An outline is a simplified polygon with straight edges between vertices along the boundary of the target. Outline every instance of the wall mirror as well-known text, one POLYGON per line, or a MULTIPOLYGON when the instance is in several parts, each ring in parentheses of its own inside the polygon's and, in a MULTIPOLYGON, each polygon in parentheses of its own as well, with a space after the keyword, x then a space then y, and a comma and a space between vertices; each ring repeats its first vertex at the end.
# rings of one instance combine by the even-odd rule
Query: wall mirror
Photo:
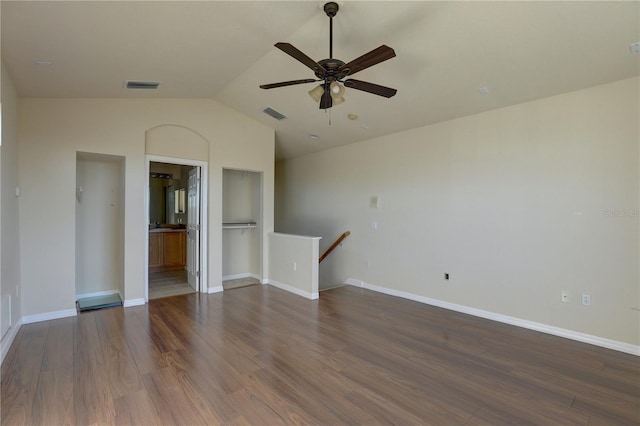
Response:
POLYGON ((186 189, 184 188, 180 188, 179 190, 175 190, 174 193, 174 212, 177 214, 185 213, 186 211, 186 189))
POLYGON ((151 162, 150 165, 149 188, 149 224, 187 224, 187 196, 188 176, 189 170, 193 168, 192 166, 186 166, 171 164, 151 162))

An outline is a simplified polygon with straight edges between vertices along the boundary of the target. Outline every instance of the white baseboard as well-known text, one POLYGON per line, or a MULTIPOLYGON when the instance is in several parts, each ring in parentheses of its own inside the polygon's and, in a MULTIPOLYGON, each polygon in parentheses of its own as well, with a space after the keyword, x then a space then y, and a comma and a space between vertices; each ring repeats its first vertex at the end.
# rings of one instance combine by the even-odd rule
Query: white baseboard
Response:
POLYGON ((94 297, 105 296, 113 294, 119 294, 119 290, 109 290, 107 291, 103 291, 90 293, 80 294, 76 294, 76 301, 79 299, 83 298, 94 297))
POLYGON ((22 318, 16 322, 18 323, 12 325, 8 330, 4 337, 0 343, 1 348, 0 351, 0 366, 5 358, 22 324, 22 318))
POLYGON ((319 298, 319 293, 317 292, 313 293, 304 291, 286 284, 273 280, 267 280, 266 284, 273 285, 273 286, 292 293, 311 300, 315 300, 319 298))
POLYGON ((137 299, 129 299, 124 301, 122 306, 126 308, 129 307, 144 305, 146 302, 144 298, 139 298, 137 299))
POLYGON ((630 344, 575 331, 545 324, 491 312, 417 295, 384 287, 374 285, 357 279, 349 278, 344 283, 350 285, 361 287, 374 291, 419 302, 430 305, 512 325, 545 333, 603 347, 630 354, 640 356, 640 346, 630 344))
POLYGON ((360 287, 362 287, 364 286, 364 282, 362 280, 358 280, 350 278, 346 279, 348 280, 345 280, 344 284, 360 287))
POLYGON ((77 316, 77 309, 68 309, 64 310, 51 312, 40 314, 25 316, 22 319, 22 324, 26 324, 57 319, 68 317, 77 316))
POLYGON ((213 287, 209 287, 207 293, 210 294, 223 292, 223 290, 224 290, 222 286, 217 286, 213 287))
POLYGON ((0 331, 0 340, 4 338, 5 334, 8 332, 11 327, 12 319, 12 294, 8 294, 0 303, 0 323, 2 327, 0 331))

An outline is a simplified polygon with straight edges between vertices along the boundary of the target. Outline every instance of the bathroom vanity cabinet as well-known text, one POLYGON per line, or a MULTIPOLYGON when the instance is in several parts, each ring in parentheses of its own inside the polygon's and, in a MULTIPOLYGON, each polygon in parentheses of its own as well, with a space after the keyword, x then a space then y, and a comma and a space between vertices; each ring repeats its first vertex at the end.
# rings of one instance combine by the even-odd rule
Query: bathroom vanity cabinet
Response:
POLYGON ((154 272, 175 271, 184 269, 186 265, 186 229, 175 229, 157 228, 149 230, 149 272, 154 272))

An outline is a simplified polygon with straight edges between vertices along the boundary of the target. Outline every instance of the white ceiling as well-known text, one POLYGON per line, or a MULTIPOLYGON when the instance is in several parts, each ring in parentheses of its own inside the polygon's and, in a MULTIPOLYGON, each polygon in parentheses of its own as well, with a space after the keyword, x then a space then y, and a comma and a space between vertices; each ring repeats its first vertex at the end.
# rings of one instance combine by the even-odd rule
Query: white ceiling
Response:
POLYGON ((288 158, 458 117, 640 75, 640 55, 630 52, 630 44, 640 41, 640 1, 514 2, 340 1, 341 8, 334 22, 334 57, 347 62, 383 44, 394 48, 397 57, 360 72, 356 78, 399 89, 391 100, 348 88, 345 94, 346 102, 325 112, 305 93, 316 85, 309 84, 262 91, 260 84, 314 77, 309 69, 274 47, 275 42, 289 42, 317 61, 328 57, 328 20, 319 1, 48 1, 1 1, 2 58, 21 97, 213 98, 275 129, 277 158, 288 158), (158 91, 127 90, 122 87, 124 80, 161 80, 158 91), (268 105, 289 118, 279 122, 261 112, 268 105), (36 65, 35 61, 53 61, 51 66, 36 65), (359 120, 348 120, 347 113, 357 113, 359 120), (491 93, 482 96, 478 88, 487 87, 491 93), (313 141, 308 134, 320 136, 313 141))

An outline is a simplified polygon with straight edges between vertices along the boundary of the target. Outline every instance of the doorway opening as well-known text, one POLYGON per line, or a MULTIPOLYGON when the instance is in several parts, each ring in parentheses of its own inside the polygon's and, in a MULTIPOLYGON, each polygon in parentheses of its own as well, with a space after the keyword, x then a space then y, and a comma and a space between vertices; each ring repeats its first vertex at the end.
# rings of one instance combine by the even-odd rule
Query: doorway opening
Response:
POLYGON ((147 301, 151 299, 206 291, 206 261, 206 239, 206 221, 202 220, 206 215, 206 163, 182 159, 151 156, 147 156, 148 183, 147 188, 147 213, 144 219, 148 225, 145 277, 145 297, 147 301))

